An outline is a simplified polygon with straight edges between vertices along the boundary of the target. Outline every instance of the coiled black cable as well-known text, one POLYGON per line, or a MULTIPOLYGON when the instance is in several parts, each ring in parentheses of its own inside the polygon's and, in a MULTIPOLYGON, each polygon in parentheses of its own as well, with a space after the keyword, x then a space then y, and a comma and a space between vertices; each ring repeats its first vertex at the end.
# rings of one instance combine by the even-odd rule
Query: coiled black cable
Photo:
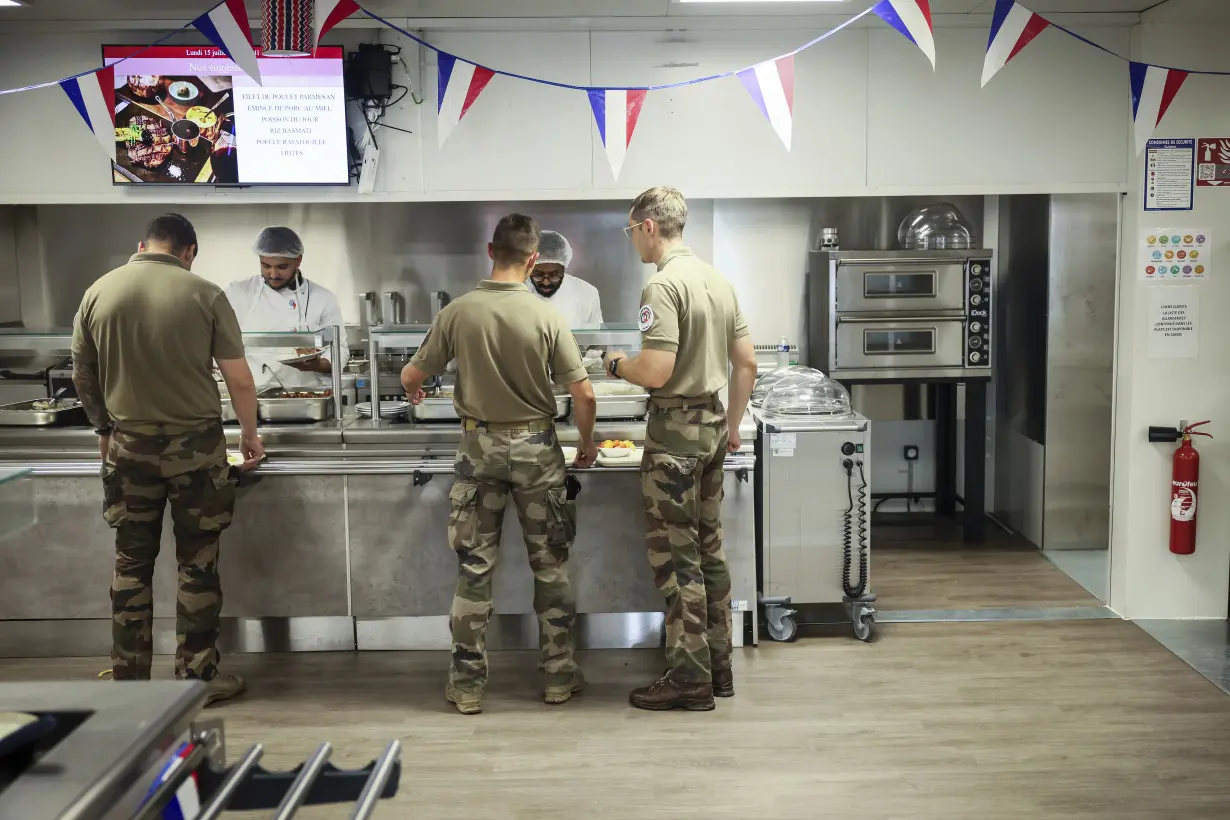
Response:
POLYGON ((858 533, 859 579, 857 585, 851 585, 849 579, 853 559, 854 541, 854 527, 853 518, 856 504, 854 494, 853 469, 856 463, 847 458, 843 463, 848 479, 848 495, 849 505, 844 514, 843 529, 843 550, 842 585, 845 595, 850 598, 858 598, 865 594, 868 581, 869 559, 866 525, 867 515, 867 491, 868 483, 865 476, 863 462, 857 462, 860 475, 861 485, 858 489, 858 508, 859 512, 858 533))

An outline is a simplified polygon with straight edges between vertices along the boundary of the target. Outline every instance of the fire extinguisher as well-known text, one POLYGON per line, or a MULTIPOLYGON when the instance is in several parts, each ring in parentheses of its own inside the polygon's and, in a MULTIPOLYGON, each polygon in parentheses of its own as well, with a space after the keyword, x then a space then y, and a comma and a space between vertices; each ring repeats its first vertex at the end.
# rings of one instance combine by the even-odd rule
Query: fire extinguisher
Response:
POLYGON ((1179 428, 1150 427, 1150 441, 1175 441, 1181 439, 1181 444, 1174 454, 1173 462, 1170 511, 1171 515, 1169 549, 1175 555, 1189 555, 1195 553, 1198 498, 1199 455, 1192 444, 1192 436, 1204 436, 1212 438, 1211 434, 1195 431, 1196 427, 1209 424, 1209 420, 1191 424, 1181 424, 1179 428))

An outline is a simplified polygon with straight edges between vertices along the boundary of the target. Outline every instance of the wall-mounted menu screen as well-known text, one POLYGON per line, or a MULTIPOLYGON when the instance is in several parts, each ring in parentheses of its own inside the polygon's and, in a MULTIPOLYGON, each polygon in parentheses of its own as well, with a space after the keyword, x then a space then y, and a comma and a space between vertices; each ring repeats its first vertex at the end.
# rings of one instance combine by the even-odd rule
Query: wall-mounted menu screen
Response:
POLYGON ((296 185, 346 185, 349 178, 342 48, 322 46, 313 57, 259 59, 263 85, 258 85, 219 49, 207 46, 104 46, 104 64, 116 64, 114 80, 115 141, 114 180, 115 184, 296 185))

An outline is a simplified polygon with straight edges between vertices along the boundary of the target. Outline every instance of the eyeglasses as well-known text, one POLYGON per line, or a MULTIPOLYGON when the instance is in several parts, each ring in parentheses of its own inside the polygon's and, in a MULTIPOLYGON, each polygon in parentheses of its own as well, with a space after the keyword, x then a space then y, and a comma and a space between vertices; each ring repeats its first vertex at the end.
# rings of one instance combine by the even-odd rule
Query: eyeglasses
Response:
POLYGON ((556 273, 541 272, 536 270, 532 273, 531 278, 538 281, 550 281, 548 282, 561 281, 564 277, 565 273, 563 271, 556 273))
POLYGON ((646 219, 638 223, 623 228, 625 235, 630 238, 632 233, 635 229, 644 225, 651 220, 646 219))

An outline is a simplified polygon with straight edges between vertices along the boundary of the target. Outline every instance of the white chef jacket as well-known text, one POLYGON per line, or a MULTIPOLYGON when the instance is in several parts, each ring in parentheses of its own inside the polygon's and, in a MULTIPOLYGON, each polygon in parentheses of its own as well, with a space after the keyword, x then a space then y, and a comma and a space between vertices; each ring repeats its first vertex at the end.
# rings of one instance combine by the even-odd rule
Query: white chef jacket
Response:
POLYGON ((598 290, 591 284, 566 273, 557 292, 549 298, 541 296, 534 288, 532 282, 527 280, 527 288, 537 297, 555 307, 564 317, 570 329, 600 329, 603 321, 598 290))
MULTIPOLYGON (((304 278, 294 291, 287 288, 279 291, 268 286, 260 274, 249 278, 233 282, 225 288, 225 293, 236 313, 242 332, 315 332, 328 327, 342 326, 343 320, 338 300, 331 291, 304 278)), ((288 389, 315 390, 331 388, 332 382, 330 374, 305 372, 278 362, 296 355, 293 349, 267 349, 251 348, 246 355, 258 389, 278 386, 279 382, 288 389), (278 379, 265 369, 265 364, 278 379)), ((348 350, 343 342, 339 366, 345 367, 348 356, 348 350)))

